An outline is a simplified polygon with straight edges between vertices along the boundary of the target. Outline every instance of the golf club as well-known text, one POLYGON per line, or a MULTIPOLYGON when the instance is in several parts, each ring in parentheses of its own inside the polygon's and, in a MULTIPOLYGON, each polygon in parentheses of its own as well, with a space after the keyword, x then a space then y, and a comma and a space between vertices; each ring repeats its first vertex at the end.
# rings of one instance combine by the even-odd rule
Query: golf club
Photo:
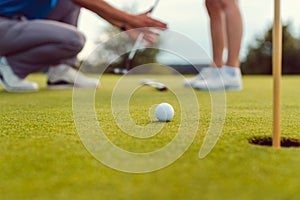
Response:
MULTIPOLYGON (((115 74, 127 74, 130 69, 132 62, 133 59, 138 49, 138 48, 141 44, 143 40, 144 34, 142 31, 138 36, 138 37, 135 42, 132 49, 131 50, 127 58, 126 59, 125 65, 125 69, 115 68, 109 71, 112 73, 115 74)), ((151 14, 157 6, 160 0, 156 0, 149 10, 145 13, 147 13, 151 14)))
POLYGON ((157 82, 151 79, 145 79, 141 81, 141 84, 145 86, 149 86, 154 88, 158 90, 159 91, 167 91, 168 89, 163 83, 157 82))
MULTIPOLYGON (((131 50, 126 60, 125 72, 127 73, 130 69, 132 61, 137 51, 143 40, 144 34, 142 31, 138 36, 138 37, 135 42, 132 49, 131 50)), ((147 13, 151 14, 157 6, 159 2, 159 0, 156 0, 152 7, 147 11, 147 13)))

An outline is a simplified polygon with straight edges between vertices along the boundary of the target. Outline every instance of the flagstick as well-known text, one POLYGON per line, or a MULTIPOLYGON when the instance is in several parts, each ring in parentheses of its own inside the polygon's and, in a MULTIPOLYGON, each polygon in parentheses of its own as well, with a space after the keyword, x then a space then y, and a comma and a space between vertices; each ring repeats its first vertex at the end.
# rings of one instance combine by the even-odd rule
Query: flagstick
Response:
POLYGON ((274 16, 273 37, 273 77, 274 81, 273 102, 273 141, 272 143, 274 148, 280 148, 281 132, 281 86, 282 64, 282 31, 280 8, 280 0, 274 0, 274 16))

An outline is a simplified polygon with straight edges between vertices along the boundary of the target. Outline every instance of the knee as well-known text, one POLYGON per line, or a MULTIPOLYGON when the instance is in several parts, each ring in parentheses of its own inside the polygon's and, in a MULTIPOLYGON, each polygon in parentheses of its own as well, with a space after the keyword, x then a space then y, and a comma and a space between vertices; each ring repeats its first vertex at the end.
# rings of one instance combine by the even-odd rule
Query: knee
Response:
POLYGON ((77 31, 74 31, 68 36, 69 40, 68 38, 68 42, 67 44, 70 50, 76 54, 80 52, 83 48, 85 44, 86 40, 85 36, 80 32, 76 30, 77 31))
POLYGON ((206 0, 205 3, 206 8, 210 17, 211 16, 218 14, 222 11, 223 3, 223 1, 215 0, 206 0))
POLYGON ((221 0, 220 3, 222 9, 224 10, 228 8, 229 7, 231 7, 238 4, 238 1, 236 0, 221 0))
POLYGON ((219 12, 223 11, 228 7, 235 4, 236 2, 236 0, 206 0, 205 3, 207 9, 210 14, 218 13, 219 12))

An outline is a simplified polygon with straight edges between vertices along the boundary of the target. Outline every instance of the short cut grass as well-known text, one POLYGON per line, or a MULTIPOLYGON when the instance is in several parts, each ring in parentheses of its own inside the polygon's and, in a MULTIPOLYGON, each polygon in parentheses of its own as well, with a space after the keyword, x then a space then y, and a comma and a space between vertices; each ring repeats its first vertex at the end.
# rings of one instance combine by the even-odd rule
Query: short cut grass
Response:
MULTIPOLYGON (((196 91, 201 111, 200 124, 195 141, 183 156, 170 166, 158 171, 141 175, 128 174, 111 169, 103 165, 90 155, 83 145, 76 131, 72 110, 72 90, 50 90, 44 89, 45 76, 39 74, 28 77, 40 84, 42 88, 38 93, 18 94, 12 94, 0 89, 0 199, 79 199, 150 199, 196 199, 268 199, 272 200, 281 199, 299 199, 300 155, 300 149, 292 148, 276 149, 249 144, 248 140, 254 137, 272 136, 272 78, 264 76, 244 76, 244 90, 240 92, 227 92, 227 115, 221 138, 211 153, 204 159, 199 159, 198 154, 210 121, 210 109, 209 92, 196 91)), ((97 116, 113 141, 122 148, 144 152, 150 151, 162 146, 167 142, 171 141, 178 128, 178 117, 175 116, 173 121, 167 124, 169 132, 160 134, 144 144, 124 136, 113 123, 110 113, 110 95, 114 84, 119 77, 106 75, 102 79, 102 86, 97 90, 96 99, 97 116)), ((300 139, 300 94, 298 87, 300 83, 300 76, 283 77, 282 98, 282 136, 300 139)), ((149 121, 147 113, 153 102, 168 101, 178 110, 178 103, 171 92, 160 93, 151 88, 143 88, 134 94, 140 98, 133 98, 130 104, 132 115, 137 124, 144 125, 149 121)))

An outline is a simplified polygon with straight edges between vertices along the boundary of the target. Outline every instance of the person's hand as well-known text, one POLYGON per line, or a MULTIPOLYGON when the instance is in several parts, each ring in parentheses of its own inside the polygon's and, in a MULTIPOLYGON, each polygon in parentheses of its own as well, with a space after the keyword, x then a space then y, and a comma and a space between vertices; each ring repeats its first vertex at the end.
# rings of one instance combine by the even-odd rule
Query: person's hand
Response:
POLYGON ((134 41, 138 38, 139 34, 143 33, 144 34, 143 38, 143 42, 145 46, 153 45, 157 42, 159 34, 152 29, 148 27, 152 27, 158 30, 163 30, 167 29, 167 24, 160 21, 152 18, 149 16, 150 12, 149 11, 147 12, 142 14, 136 15, 132 15, 132 19, 128 25, 127 24, 126 30, 130 30, 126 32, 134 41))
POLYGON ((80 6, 88 9, 94 12, 107 21, 113 25, 123 29, 122 27, 125 26, 125 30, 128 30, 128 28, 133 29, 137 28, 154 27, 158 28, 163 30, 167 28, 167 24, 155 19, 151 18, 149 15, 149 11, 145 13, 137 15, 133 15, 118 9, 112 6, 105 1, 85 0, 72 0, 72 1, 80 6))
POLYGON ((143 45, 148 46, 152 45, 156 43, 157 43, 159 35, 158 33, 151 30, 147 28, 148 29, 144 28, 146 29, 134 29, 127 31, 126 32, 127 35, 134 40, 138 40, 137 39, 141 33, 142 35, 143 33, 143 45))
POLYGON ((140 28, 149 27, 153 27, 164 30, 165 29, 167 29, 167 24, 158 20, 154 19, 149 16, 149 12, 147 12, 142 14, 136 15, 132 15, 131 21, 129 22, 128 22, 130 27, 133 28, 140 28))

